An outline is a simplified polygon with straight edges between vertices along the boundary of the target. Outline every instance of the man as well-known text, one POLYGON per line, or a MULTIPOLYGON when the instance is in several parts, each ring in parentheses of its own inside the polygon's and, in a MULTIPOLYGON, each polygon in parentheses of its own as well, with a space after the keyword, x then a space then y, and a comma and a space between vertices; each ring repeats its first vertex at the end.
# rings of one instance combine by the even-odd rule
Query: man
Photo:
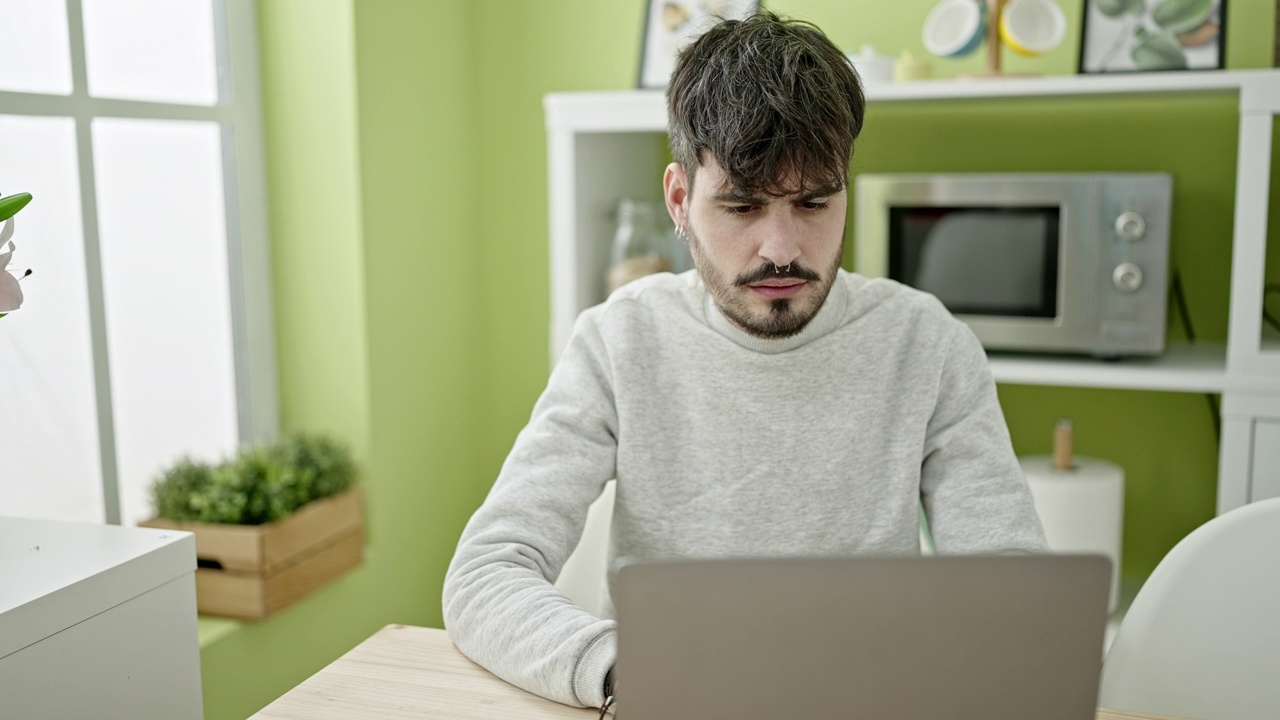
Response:
POLYGON ((984 354, 974 335, 929 296, 888 280, 870 280, 841 270, 849 162, 865 109, 859 82, 845 56, 814 26, 766 13, 717 25, 681 54, 667 92, 673 160, 662 178, 668 210, 693 253, 695 272, 654 275, 631 283, 580 316, 569 343, 487 499, 465 530, 445 581, 445 622, 459 649, 499 676, 538 694, 570 705, 599 706, 616 653, 614 624, 573 605, 552 585, 581 535, 588 507, 609 479, 617 478, 610 558, 920 553, 918 507, 922 502, 939 552, 955 553, 1044 550, 1043 534, 1009 440, 984 354))

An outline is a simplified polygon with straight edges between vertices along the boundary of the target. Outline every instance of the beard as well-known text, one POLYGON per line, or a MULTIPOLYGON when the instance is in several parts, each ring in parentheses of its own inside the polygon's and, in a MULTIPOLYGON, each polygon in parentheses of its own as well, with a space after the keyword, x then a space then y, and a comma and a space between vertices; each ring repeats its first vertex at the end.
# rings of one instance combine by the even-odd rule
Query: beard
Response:
POLYGON ((800 333, 818 313, 830 291, 840 267, 844 248, 843 237, 833 258, 823 273, 794 262, 784 268, 768 263, 732 278, 711 263, 691 223, 686 226, 691 254, 698 272, 719 311, 736 326, 753 336, 764 339, 784 339, 800 333), (793 278, 808 281, 804 290, 798 297, 769 300, 763 309, 758 307, 749 285, 767 279, 778 279, 793 278))

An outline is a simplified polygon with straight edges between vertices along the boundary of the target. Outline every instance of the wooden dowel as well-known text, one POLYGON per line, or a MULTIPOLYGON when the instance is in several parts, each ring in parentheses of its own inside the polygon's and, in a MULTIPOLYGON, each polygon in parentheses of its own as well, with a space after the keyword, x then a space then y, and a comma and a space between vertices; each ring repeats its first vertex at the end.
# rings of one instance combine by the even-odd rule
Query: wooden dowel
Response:
POLYGON ((1053 465, 1056 470, 1065 471, 1074 469, 1073 456, 1073 429, 1072 420, 1065 418, 1061 418, 1056 423, 1054 432, 1053 455, 1053 465))
POLYGON ((999 32, 1000 20, 1006 0, 986 0, 988 12, 987 19, 987 74, 991 76, 997 76, 1001 74, 1001 67, 1002 43, 999 32))

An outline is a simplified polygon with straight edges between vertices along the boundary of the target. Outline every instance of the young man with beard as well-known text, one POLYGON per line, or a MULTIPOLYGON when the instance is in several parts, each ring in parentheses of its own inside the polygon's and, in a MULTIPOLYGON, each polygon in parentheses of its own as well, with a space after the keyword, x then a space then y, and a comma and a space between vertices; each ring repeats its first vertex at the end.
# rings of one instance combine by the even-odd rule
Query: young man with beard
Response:
POLYGON ((580 537, 589 507, 610 479, 617 479, 609 559, 796 555, 919 554, 918 507, 922 503, 940 553, 1043 551, 1043 533, 1009 440, 983 350, 972 333, 934 298, 888 280, 872 280, 841 270, 849 165, 865 109, 860 83, 843 53, 812 25, 762 13, 743 21, 722 21, 680 55, 667 92, 673 158, 662 179, 668 211, 692 252, 697 270, 636 280, 578 318, 574 334, 488 497, 465 529, 445 582, 445 623, 461 651, 509 682, 567 705, 599 706, 616 653, 614 622, 576 607, 552 585, 580 537))

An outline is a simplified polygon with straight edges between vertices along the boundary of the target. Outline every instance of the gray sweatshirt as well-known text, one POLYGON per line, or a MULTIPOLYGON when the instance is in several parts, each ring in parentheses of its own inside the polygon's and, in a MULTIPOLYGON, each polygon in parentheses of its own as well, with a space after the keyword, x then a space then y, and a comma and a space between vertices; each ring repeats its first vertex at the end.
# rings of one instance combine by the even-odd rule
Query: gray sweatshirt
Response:
POLYGON ((778 341, 754 338, 730 323, 716 309, 695 272, 656 275, 633 282, 578 318, 574 333, 487 498, 465 528, 445 581, 443 601, 445 624, 460 651, 508 682, 565 704, 592 706, 601 704, 603 679, 616 657, 615 623, 576 606, 552 585, 582 534, 588 508, 611 478, 617 480, 609 558, 882 554, 919 554, 919 508, 922 504, 939 553, 979 553, 1045 550, 1044 535, 1009 439, 984 352, 974 335, 932 297, 889 280, 871 279, 841 271, 821 311, 799 335, 778 341))

